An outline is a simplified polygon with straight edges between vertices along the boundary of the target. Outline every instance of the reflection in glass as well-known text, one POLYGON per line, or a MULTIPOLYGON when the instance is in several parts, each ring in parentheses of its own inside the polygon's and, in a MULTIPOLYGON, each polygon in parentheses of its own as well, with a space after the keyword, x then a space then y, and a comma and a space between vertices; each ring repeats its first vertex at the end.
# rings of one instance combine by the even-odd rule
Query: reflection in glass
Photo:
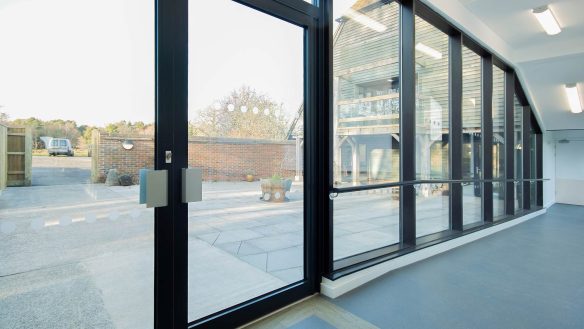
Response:
POLYGON ((384 1, 351 2, 335 1, 335 9, 337 26, 334 33, 334 43, 333 47, 334 69, 333 81, 334 85, 334 159, 333 166, 335 186, 374 184, 399 180, 399 50, 399 5, 395 2, 388 3, 384 1))
MULTIPOLYGON (((448 149, 449 127, 449 91, 448 36, 424 20, 416 16, 415 20, 416 50, 416 173, 417 179, 449 179, 449 156, 448 149)), ((417 215, 418 221, 417 236, 438 232, 449 228, 448 184, 426 184, 417 187, 417 215), (443 206, 442 210, 437 208, 443 206)))
MULTIPOLYGON (((530 133, 530 178, 537 178, 537 174, 536 149, 536 135, 534 130, 532 129, 530 133)), ((536 206, 537 194, 537 183, 533 180, 530 184, 530 209, 534 210, 536 206)))
POLYGON ((449 184, 437 183, 432 184, 423 184, 416 186, 416 237, 422 237, 431 234, 447 230, 450 228, 449 211, 449 184))
MULTIPOLYGON (((462 112, 463 140, 462 159, 463 163, 462 168, 462 178, 478 180, 483 178, 482 173, 482 159, 481 155, 482 149, 482 132, 481 127, 482 121, 481 114, 482 110, 481 69, 481 57, 465 46, 462 50, 463 72, 463 89, 462 112)), ((463 186, 463 224, 477 223, 482 221, 482 183, 465 183, 463 186)))
MULTIPOLYGON (((505 179, 505 91, 505 72, 496 66, 493 66, 493 103, 492 107, 493 123, 493 179, 505 179)), ((500 218, 505 215, 505 182, 493 182, 493 215, 494 219, 500 218)))
MULTIPOLYGON (((518 180, 523 178, 523 107, 520 103, 516 95, 514 97, 514 167, 515 165, 514 171, 515 179, 518 180)), ((514 200, 515 214, 521 209, 523 209, 523 182, 514 182, 515 192, 514 200)))
POLYGON ((399 242, 399 187, 339 194, 333 201, 334 235, 334 261, 343 258, 382 247, 391 245, 399 242))
POLYGON ((188 320, 192 321, 304 279, 304 186, 303 182, 304 128, 304 32, 302 28, 229 0, 190 1, 189 29, 189 124, 188 157, 189 166, 202 169, 202 202, 189 203, 188 282, 188 320), (214 14, 201 16, 201 12, 214 14))

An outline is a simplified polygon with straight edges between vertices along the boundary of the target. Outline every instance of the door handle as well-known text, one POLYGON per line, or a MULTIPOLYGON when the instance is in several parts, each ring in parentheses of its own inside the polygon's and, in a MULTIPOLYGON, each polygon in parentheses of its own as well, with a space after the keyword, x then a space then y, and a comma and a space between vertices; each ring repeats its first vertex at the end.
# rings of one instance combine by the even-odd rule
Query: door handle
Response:
POLYGON ((185 203, 194 202, 198 202, 202 201, 202 170, 199 168, 182 168, 182 202, 185 203))
POLYGON ((164 207, 168 205, 168 170, 162 170, 140 169, 140 197, 139 204, 146 204, 146 208, 159 207, 164 207))

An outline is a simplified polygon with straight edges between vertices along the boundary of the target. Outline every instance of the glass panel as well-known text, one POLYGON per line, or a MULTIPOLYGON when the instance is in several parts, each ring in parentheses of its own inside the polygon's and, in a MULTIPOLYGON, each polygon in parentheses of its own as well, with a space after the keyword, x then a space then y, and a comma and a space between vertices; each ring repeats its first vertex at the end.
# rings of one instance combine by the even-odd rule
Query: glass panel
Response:
POLYGON ((399 243, 399 187, 339 194, 334 200, 333 204, 334 232, 334 260, 336 260, 393 244, 399 243))
POLYGON ((448 85, 449 81, 448 58, 448 36, 417 16, 415 20, 416 48, 416 73, 417 77, 416 90, 416 171, 418 179, 449 179, 448 169, 449 93, 448 85))
MULTIPOLYGON (((505 72, 496 66, 493 66, 493 103, 492 107, 493 125, 493 179, 505 179, 505 96, 504 90, 505 84, 505 72)), ((505 182, 493 182, 493 217, 496 219, 505 216, 505 182)))
MULTIPOLYGON (((523 158, 522 154, 523 150, 523 106, 519 102, 517 96, 514 96, 514 164, 515 168, 514 169, 515 179, 523 179, 523 158)), ((523 209, 523 182, 515 182, 515 197, 514 201, 516 214, 521 209, 523 209)))
POLYGON ((333 47, 334 69, 334 162, 333 166, 335 186, 366 185, 399 180, 399 6, 396 2, 388 3, 384 1, 356 1, 335 1, 335 21, 341 23, 336 27, 333 47))
MULTIPOLYGON (((482 80, 481 61, 481 57, 466 47, 463 47, 462 55, 463 67, 463 91, 462 110, 463 142, 462 159, 463 163, 462 170, 462 175, 463 179, 482 179, 482 129, 481 130, 482 119, 481 115, 482 109, 482 93, 481 86, 482 80)), ((463 185, 463 224, 470 224, 482 221, 482 183, 469 183, 463 185)))
MULTIPOLYGON (((530 134, 530 174, 531 178, 537 178, 537 174, 536 147, 536 135, 533 129, 530 134)), ((533 209, 536 207, 537 193, 537 184, 534 180, 534 182, 530 182, 530 208, 533 209)))
POLYGON ((0 328, 152 328, 154 295, 154 211, 139 204, 140 168, 152 169, 154 162, 154 3, 150 1, 59 1, 27 0, 0 4, 0 86, 1 112, 8 114, 8 151, 25 152, 33 156, 15 154, 9 156, 9 187, 2 191, 0 197, 0 328), (123 149, 122 141, 132 142, 132 149, 123 149))
MULTIPOLYGON (((416 173, 417 179, 449 179, 449 156, 448 152, 449 124, 449 66, 448 61, 449 55, 448 36, 424 20, 416 16, 415 20, 416 50, 416 173)), ((418 221, 417 236, 433 233, 448 229, 448 214, 449 210, 448 201, 448 186, 444 184, 420 185, 417 192, 417 211, 418 221), (436 209, 440 205, 445 205, 444 209, 436 209)))
POLYGON ((450 228, 449 211, 449 184, 436 183, 434 184, 423 184, 416 186, 416 237, 420 237, 431 234, 447 230, 450 228))
POLYGON ((201 169, 203 174, 203 202, 189 203, 189 211, 188 320, 192 321, 303 279, 304 211, 303 158, 304 90, 304 29, 229 0, 191 1, 189 28, 189 166, 201 169))

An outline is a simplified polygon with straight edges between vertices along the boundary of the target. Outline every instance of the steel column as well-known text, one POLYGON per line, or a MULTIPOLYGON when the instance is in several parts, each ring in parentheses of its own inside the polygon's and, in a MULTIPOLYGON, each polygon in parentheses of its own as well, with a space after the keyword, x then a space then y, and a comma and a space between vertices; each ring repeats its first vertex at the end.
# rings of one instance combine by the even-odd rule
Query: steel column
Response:
MULTIPOLYGON (((482 58, 482 82, 481 86, 482 92, 482 153, 482 157, 483 179, 488 180, 493 179, 493 127, 492 108, 493 86, 493 69, 492 58, 490 55, 482 58)), ((485 182, 483 186, 483 218, 485 222, 493 222, 493 183, 485 182)))
MULTIPOLYGON (((449 123, 450 129, 449 133, 450 179, 462 179, 462 91, 463 86, 462 63, 462 36, 459 34, 449 35, 449 98, 450 108, 449 123)), ((450 218, 452 230, 463 231, 463 207, 462 184, 455 183, 450 185, 450 195, 449 199, 450 205, 450 218)))
MULTIPOLYGON (((523 164, 523 179, 531 179, 531 158, 530 154, 531 144, 530 138, 531 126, 531 110, 529 106, 523 106, 522 134, 523 144, 522 148, 523 164)), ((531 190, 530 186, 531 182, 525 181, 521 183, 523 186, 523 209, 529 210, 531 208, 530 206, 531 190)))
MULTIPOLYGON (((415 110, 416 95, 415 94, 416 85, 415 76, 415 35, 414 2, 411 0, 404 0, 400 12, 400 109, 400 180, 405 181, 416 180, 416 162, 415 151, 416 145, 415 141, 416 133, 415 125, 416 121, 415 110)), ((416 195, 414 186, 411 185, 400 188, 400 242, 405 246, 410 246, 415 245, 416 239, 416 195)))
MULTIPOLYGON (((505 71, 505 91, 504 95, 505 99, 505 174, 505 179, 514 179, 515 163, 514 158, 515 147, 514 114, 514 99, 515 85, 513 72, 509 71, 505 71)), ((514 215, 514 210, 515 186, 514 182, 507 182, 505 190, 505 211, 506 215, 514 215)))

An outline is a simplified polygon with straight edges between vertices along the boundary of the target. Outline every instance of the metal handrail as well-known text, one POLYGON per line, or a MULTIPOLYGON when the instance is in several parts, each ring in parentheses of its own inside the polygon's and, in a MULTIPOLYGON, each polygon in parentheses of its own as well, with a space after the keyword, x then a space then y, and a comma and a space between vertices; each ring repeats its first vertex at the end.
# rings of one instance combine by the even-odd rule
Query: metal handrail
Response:
POLYGON ((515 182, 548 181, 551 179, 547 178, 540 178, 538 179, 479 179, 481 180, 473 179, 459 179, 437 180, 420 180, 397 182, 392 182, 368 185, 345 187, 333 187, 330 189, 330 193, 338 194, 370 190, 380 189, 394 187, 399 187, 413 185, 451 183, 455 184, 458 183, 478 183, 501 182, 515 182))

